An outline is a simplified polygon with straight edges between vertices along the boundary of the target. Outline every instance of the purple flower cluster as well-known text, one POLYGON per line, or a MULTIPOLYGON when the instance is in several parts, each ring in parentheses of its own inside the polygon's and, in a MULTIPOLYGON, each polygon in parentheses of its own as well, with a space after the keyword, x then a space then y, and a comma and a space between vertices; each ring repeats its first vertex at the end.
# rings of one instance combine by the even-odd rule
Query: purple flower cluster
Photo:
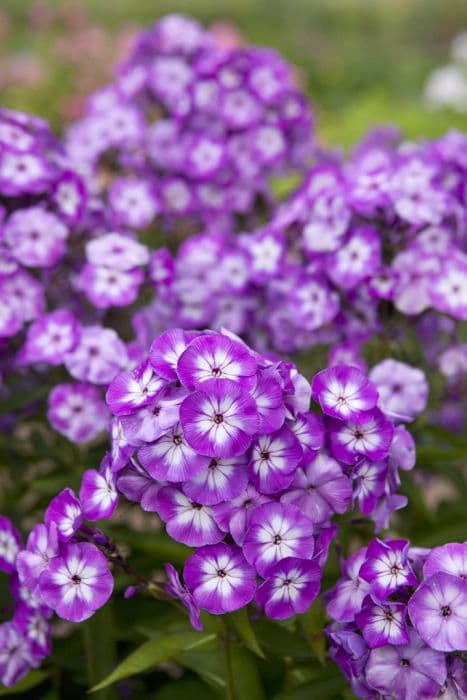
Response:
POLYGON ((462 653, 467 651, 467 544, 450 543, 430 550, 411 547, 406 540, 374 540, 343 563, 343 576, 327 595, 327 612, 334 621, 327 629, 331 655, 349 680, 356 695, 367 700, 391 696, 400 700, 418 700, 424 698, 447 697, 459 700, 467 696, 467 675, 462 653))
POLYGON ((369 136, 346 162, 322 154, 321 160, 308 172, 298 190, 276 208, 266 227, 238 236, 209 231, 181 245, 167 274, 166 257, 160 261, 161 276, 153 278, 159 300, 147 312, 155 330, 169 323, 194 328, 206 325, 214 329, 225 325, 246 338, 254 347, 289 352, 304 350, 320 342, 328 345, 349 342, 357 347, 386 328, 388 308, 393 322, 415 317, 420 335, 429 330, 434 349, 439 343, 439 314, 447 314, 460 322, 467 318, 465 235, 466 205, 464 193, 467 174, 467 162, 461 157, 467 143, 462 133, 450 132, 437 141, 400 145, 392 134, 381 130, 369 136), (425 317, 431 319, 428 325, 420 325, 425 317))
POLYGON ((304 165, 310 157, 312 122, 307 100, 297 88, 291 67, 274 50, 249 47, 226 47, 194 20, 178 15, 168 15, 139 35, 129 56, 119 68, 115 80, 89 97, 85 116, 72 125, 66 137, 66 146, 69 156, 85 176, 91 190, 105 197, 109 225, 116 228, 146 229, 157 217, 170 229, 176 221, 186 217, 199 225, 234 226, 235 215, 251 216, 258 197, 270 202, 269 177, 304 165), (103 170, 111 181, 102 192, 103 170))
POLYGON ((282 618, 307 609, 319 590, 320 572, 336 529, 331 520, 336 513, 344 513, 354 499, 365 514, 371 514, 379 528, 386 526, 391 513, 407 501, 396 493, 399 483, 398 468, 412 469, 415 457, 413 441, 403 426, 395 426, 377 405, 379 395, 374 384, 357 368, 340 365, 318 373, 310 386, 291 364, 264 358, 230 333, 184 331, 178 328, 164 333, 152 343, 148 359, 132 371, 119 374, 108 387, 107 402, 113 414, 111 460, 119 491, 147 511, 159 514, 171 538, 198 549, 184 567, 185 589, 171 570, 172 588, 179 591, 182 600, 217 614, 240 608, 254 598, 270 617, 282 618), (326 417, 309 412, 311 393, 326 417))
POLYGON ((86 194, 83 181, 71 167, 60 144, 51 133, 46 122, 36 117, 2 108, 0 112, 0 341, 16 335, 26 323, 41 317, 46 307, 45 291, 47 280, 66 255, 69 236, 82 220, 86 204, 86 194))

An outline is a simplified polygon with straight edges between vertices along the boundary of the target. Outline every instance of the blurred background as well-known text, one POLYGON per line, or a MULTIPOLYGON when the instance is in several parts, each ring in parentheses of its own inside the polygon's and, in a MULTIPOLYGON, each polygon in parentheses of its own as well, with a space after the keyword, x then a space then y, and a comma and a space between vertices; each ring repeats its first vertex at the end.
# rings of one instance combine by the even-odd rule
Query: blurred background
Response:
POLYGON ((319 138, 325 144, 349 146, 375 123, 397 122, 407 137, 435 137, 450 127, 467 128, 467 35, 459 36, 467 27, 467 2, 463 0, 281 0, 180 0, 14 0, 2 0, 0 7, 0 101, 7 107, 34 112, 48 118, 58 130, 81 112, 83 96, 104 83, 111 74, 112 64, 123 55, 136 31, 168 12, 185 12, 210 25, 218 22, 217 30, 229 38, 229 33, 239 31, 246 42, 276 47, 296 66, 315 108, 319 138))

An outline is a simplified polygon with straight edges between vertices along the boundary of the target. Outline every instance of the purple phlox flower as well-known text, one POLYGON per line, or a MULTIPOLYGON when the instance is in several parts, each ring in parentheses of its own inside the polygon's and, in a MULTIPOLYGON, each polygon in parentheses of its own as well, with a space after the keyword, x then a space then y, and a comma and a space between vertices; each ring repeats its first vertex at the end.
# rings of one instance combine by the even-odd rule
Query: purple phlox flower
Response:
POLYGON ((251 443, 253 434, 257 432, 259 425, 259 419, 254 399, 243 389, 239 383, 228 379, 211 379, 203 382, 202 388, 194 392, 185 399, 180 408, 180 420, 186 440, 191 447, 199 453, 213 457, 234 457, 244 453, 251 443))
POLYGON ((115 417, 110 422, 109 429, 111 440, 111 452, 112 468, 114 472, 118 472, 125 467, 134 452, 135 446, 130 444, 125 434, 120 418, 115 417))
MULTIPOLYGON (((160 212, 160 203, 153 185, 150 181, 141 178, 129 177, 119 177, 112 182, 108 193, 109 205, 111 216, 116 226, 140 229, 149 226, 153 220, 160 212)), ((146 247, 140 245, 139 257, 142 261, 144 249, 144 262, 138 262, 135 264, 146 264, 148 257, 148 251, 146 247)))
POLYGON ((156 512, 156 497, 161 488, 166 485, 164 482, 156 481, 149 476, 145 471, 138 466, 138 470, 134 465, 132 469, 126 469, 120 472, 117 478, 117 487, 119 492, 123 493, 126 498, 133 502, 140 503, 142 510, 149 512, 156 512))
POLYGON ((201 631, 203 628, 200 619, 200 611, 198 606, 195 602, 193 596, 185 585, 181 583, 179 574, 171 564, 165 564, 164 568, 168 579, 168 582, 165 589, 171 596, 181 601, 184 606, 188 609, 189 613, 190 622, 194 629, 201 631))
POLYGON ((363 548, 348 558, 343 566, 343 570, 344 576, 328 594, 327 607, 328 614, 335 620, 339 622, 350 622, 354 620, 355 616, 361 609, 363 601, 370 592, 370 586, 360 575, 360 570, 362 565, 366 560, 366 548, 363 548))
POLYGON ((409 541, 405 540, 390 540, 384 542, 378 539, 374 539, 367 548, 366 559, 360 570, 360 576, 370 584, 372 593, 380 600, 384 600, 395 591, 402 587, 417 585, 418 582, 408 560, 409 541))
POLYGON ((251 260, 251 270, 252 278, 258 283, 263 282, 278 273, 284 260, 285 252, 285 239, 282 233, 265 230, 256 233, 243 236, 241 242, 244 247, 248 252, 251 260))
POLYGON ((21 269, 13 274, 0 280, 0 298, 2 302, 0 320, 0 335, 5 336, 13 335, 21 327, 22 323, 34 320, 45 312, 45 291, 44 286, 25 270, 21 269))
POLYGON ((177 370, 177 365, 179 358, 185 350, 193 338, 193 334, 176 328, 164 332, 152 343, 149 354, 149 362, 155 370, 158 375, 169 381, 175 381, 178 379, 177 370))
POLYGON ((166 381, 156 374, 146 360, 130 372, 125 371, 117 375, 111 382, 106 394, 106 400, 107 404, 114 415, 126 415, 134 412, 141 407, 149 404, 153 402, 161 391, 166 387, 166 381))
POLYGON ((183 385, 190 389, 203 389, 203 384, 206 380, 219 379, 226 379, 237 382, 247 389, 254 387, 256 379, 257 364, 252 354, 241 344, 235 342, 226 336, 217 334, 199 336, 191 341, 189 345, 179 358, 177 366, 177 373, 183 385))
POLYGON ((79 496, 83 517, 88 520, 92 521, 110 518, 118 505, 118 494, 116 488, 115 475, 111 468, 110 458, 106 457, 102 462, 99 471, 92 469, 86 470, 83 474, 79 496))
POLYGON ((259 425, 258 432, 262 434, 271 433, 280 429, 284 423, 286 413, 281 386, 273 377, 268 376, 266 371, 258 371, 256 386, 252 389, 251 394, 256 403, 259 419, 259 425))
POLYGON ((198 134, 188 139, 185 162, 184 165, 188 176, 193 179, 202 181, 209 180, 218 173, 225 163, 226 159, 226 151, 225 142, 220 138, 207 134, 198 134))
POLYGON ((456 318, 463 321, 467 320, 467 256, 459 254, 455 259, 446 259, 439 273, 435 276, 429 291, 432 304, 438 311, 451 314, 456 318))
POLYGON ((338 365, 321 371, 312 379, 312 396, 320 405, 324 412, 334 418, 345 420, 358 419, 361 413, 373 409, 376 405, 378 395, 374 384, 368 379, 355 367, 343 365, 338 365))
POLYGON ((54 214, 45 210, 42 206, 38 205, 25 209, 18 210, 11 215, 4 226, 4 240, 17 260, 23 265, 30 267, 49 267, 56 264, 64 255, 66 248, 66 241, 69 232, 67 226, 54 214))
POLYGON ((0 571, 7 573, 12 573, 16 567, 15 563, 18 554, 23 547, 21 536, 9 519, 3 516, 0 516, 0 571))
POLYGON ((289 557, 277 562, 275 566, 270 570, 264 583, 259 586, 256 595, 256 602, 264 611, 267 616, 274 619, 284 619, 307 611, 318 594, 320 586, 322 571, 316 563, 307 560, 289 557))
POLYGON ((381 647, 390 644, 394 645, 405 644, 409 643, 409 636, 406 621, 406 605, 402 603, 387 602, 383 603, 373 600, 370 595, 363 602, 361 611, 355 615, 355 622, 362 632, 364 638, 370 649, 381 647))
POLYGON ((62 363, 66 354, 76 346, 80 336, 80 325, 73 313, 64 309, 59 309, 44 315, 31 324, 27 332, 27 339, 19 354, 19 362, 29 364, 37 362, 53 365, 58 365, 62 363))
POLYGON ((48 568, 42 573, 39 579, 39 589, 43 602, 55 611, 58 616, 73 622, 80 622, 90 617, 107 602, 112 592, 113 586, 113 579, 108 567, 107 559, 94 545, 87 543, 63 544, 60 549, 60 555, 50 560, 48 568))
POLYGON ((45 514, 45 524, 49 529, 52 525, 56 525, 58 538, 62 542, 66 542, 72 538, 79 529, 82 523, 82 510, 80 502, 71 488, 66 488, 51 500, 45 514))
POLYGON ((409 630, 409 643, 401 645, 387 645, 370 651, 369 657, 365 667, 365 676, 369 685, 384 696, 392 695, 401 700, 417 700, 436 697, 445 681, 447 676, 445 656, 441 653, 427 647, 414 630, 409 630))
POLYGON ((34 653, 32 646, 23 633, 14 622, 6 622, 0 625, 0 679, 3 685, 8 688, 14 686, 21 678, 27 674, 30 669, 39 666, 40 660, 34 653))
POLYGON ((126 271, 137 267, 146 265, 149 261, 149 252, 146 246, 141 244, 130 236, 115 232, 111 232, 100 236, 90 241, 86 245, 86 257, 89 262, 96 266, 102 265, 109 268, 126 271))
POLYGON ((260 575, 265 576, 277 562, 288 557, 294 557, 308 559, 312 557, 314 548, 313 533, 313 522, 295 506, 289 504, 275 503, 267 503, 256 508, 252 514, 243 545, 243 550, 246 558, 256 569, 260 575))
POLYGON ((230 533, 237 544, 242 546, 252 515, 257 507, 272 500, 267 496, 258 492, 252 484, 248 483, 244 491, 237 497, 229 501, 222 502, 215 506, 213 510, 215 519, 221 529, 230 533))
POLYGON ((10 577, 9 584, 10 591, 17 608, 23 605, 32 610, 40 609, 45 613, 47 612, 47 608, 43 604, 39 593, 37 589, 33 590, 21 582, 17 574, 15 573, 10 577))
POLYGON ((330 287, 324 278, 313 277, 309 273, 298 281, 287 296, 284 310, 288 316, 295 320, 294 325, 302 331, 314 331, 332 321, 336 316, 340 307, 339 297, 330 287))
POLYGON ((402 495, 393 493, 382 497, 371 514, 372 519, 375 524, 375 532, 378 533, 388 528, 390 519, 394 512, 407 506, 408 498, 402 495))
POLYGON ((448 677, 446 685, 442 687, 447 700, 462 700, 467 694, 467 666, 461 658, 456 656, 447 656, 448 672, 448 677))
POLYGON ((194 501, 206 505, 215 505, 224 502, 230 503, 244 491, 248 482, 247 466, 243 457, 238 457, 229 459, 212 458, 207 467, 195 477, 183 483, 182 487, 185 494, 194 501))
POLYGON ((295 469, 302 460, 303 454, 300 444, 294 434, 286 425, 274 433, 258 436, 252 444, 249 465, 249 475, 252 482, 259 491, 267 494, 279 492, 288 487, 293 479, 295 469))
POLYGON ((448 543, 448 544, 432 549, 425 561, 423 567, 423 574, 426 579, 437 572, 444 572, 467 580, 467 543, 448 543))
POLYGON ((281 497, 281 502, 294 504, 315 523, 327 523, 334 513, 344 513, 349 505, 351 500, 352 492, 350 480, 345 476, 339 463, 331 457, 323 453, 318 453, 309 462, 304 462, 296 472, 294 478, 287 491, 281 497))
POLYGON ((128 358, 125 345, 113 329, 96 326, 90 326, 82 329, 81 337, 76 348, 65 355, 65 365, 72 376, 80 381, 88 381, 94 384, 106 384, 112 381, 118 373, 127 362, 128 358))
POLYGON ((212 508, 192 501, 180 490, 171 486, 165 486, 157 492, 156 501, 157 513, 165 523, 168 534, 175 540, 194 547, 218 543, 223 539, 225 533, 220 529, 215 521, 212 508))
POLYGON ((213 614, 222 614, 236 610, 246 606, 254 597, 256 589, 256 576, 255 571, 246 560, 239 547, 221 543, 201 548, 186 561, 183 571, 185 581, 196 603, 202 608, 213 614))
POLYGON ((357 343, 349 341, 345 341, 330 348, 328 355, 328 366, 344 365, 354 367, 364 374, 367 375, 367 367, 366 363, 360 355, 360 345, 357 343))
MULTIPOLYGON (((329 654, 332 659, 337 663, 348 680, 352 681, 362 675, 369 652, 367 645, 361 635, 355 632, 353 626, 334 623, 327 627, 325 631, 330 643, 329 654)), ((374 693, 368 696, 362 695, 362 697, 370 699, 374 698, 374 693)))
POLYGON ((408 248, 397 254, 393 260, 391 267, 391 274, 393 278, 393 287, 392 294, 395 306, 398 310, 407 315, 418 314, 432 306, 432 298, 431 291, 433 287, 433 279, 440 274, 441 265, 439 257, 429 255, 418 250, 408 248))
POLYGON ((195 477, 206 469, 210 462, 209 456, 200 454, 189 445, 180 423, 177 423, 154 442, 140 448, 138 452, 138 459, 147 472, 155 479, 177 483, 182 482, 195 477))
POLYGON ((389 452, 389 464, 392 469, 402 469, 406 471, 413 469, 416 461, 416 449, 414 439, 403 425, 400 425, 395 427, 394 433, 389 452))
POLYGON ((409 600, 408 609, 411 621, 421 637, 430 648, 445 652, 460 651, 467 651, 467 589, 465 579, 442 572, 438 572, 431 576, 420 585, 409 600))
POLYGON ((108 409, 97 387, 83 383, 75 383, 71 384, 57 384, 49 394, 47 417, 53 428, 73 442, 79 443, 91 440, 107 427, 109 418, 108 409))
POLYGON ((388 454, 394 431, 394 426, 378 408, 360 414, 352 421, 344 422, 333 420, 328 421, 331 452, 335 458, 346 464, 352 464, 364 457, 374 461, 380 461, 388 454))
POLYGON ((314 537, 315 541, 313 560, 321 567, 324 567, 327 561, 331 544, 338 532, 338 526, 335 524, 331 524, 325 527, 320 527, 317 533, 314 537))
POLYGON ((129 270, 124 270, 86 263, 82 269, 80 274, 76 279, 76 288, 85 295, 92 305, 99 309, 106 309, 113 306, 118 307, 124 307, 133 303, 137 298, 140 287, 144 279, 144 272, 139 268, 133 268, 129 270))
POLYGON ((32 650, 35 656, 38 660, 50 655, 52 649, 51 636, 51 626, 46 616, 40 610, 33 610, 25 606, 21 606, 15 611, 14 622, 18 628, 29 642, 32 650))
POLYGON ((391 359, 386 359, 374 366, 368 375, 377 388, 379 395, 378 406, 389 416, 401 420, 411 420, 423 412, 426 407, 429 389, 426 377, 422 370, 391 359))
POLYGON ((345 290, 354 288, 365 279, 371 277, 374 271, 379 268, 381 260, 381 245, 379 232, 369 226, 361 229, 353 230, 349 235, 348 240, 327 258, 325 266, 327 274, 334 283, 345 290))
POLYGON ((66 171, 61 174, 54 184, 52 196, 54 202, 61 217, 71 225, 75 225, 81 221, 85 213, 87 201, 87 195, 85 185, 83 179, 78 175, 71 171, 66 171))
POLYGON ((159 249, 151 253, 149 265, 149 277, 156 287, 157 288, 161 286, 170 286, 174 278, 175 272, 175 265, 174 260, 170 252, 167 248, 159 248, 159 249))
POLYGON ((287 425, 296 436, 302 448, 304 461, 312 458, 316 452, 324 446, 325 438, 325 429, 322 417, 310 412, 298 413, 294 419, 287 421, 287 425))
POLYGON ((372 462, 364 459, 355 465, 352 472, 352 479, 355 481, 353 495, 361 511, 364 515, 368 515, 373 512, 379 499, 385 492, 388 467, 386 461, 378 462, 372 462))
POLYGON ((159 393, 157 397, 151 404, 144 406, 130 415, 121 416, 120 420, 126 437, 131 444, 138 446, 143 442, 151 442, 160 438, 178 423, 180 406, 187 394, 186 389, 175 387, 170 387, 159 393))
POLYGON ((43 524, 39 524, 34 527, 29 535, 25 549, 20 552, 17 557, 16 566, 20 581, 32 591, 35 592, 40 574, 46 569, 49 563, 50 559, 58 555, 59 549, 57 530, 57 525, 53 522, 47 526, 43 524))

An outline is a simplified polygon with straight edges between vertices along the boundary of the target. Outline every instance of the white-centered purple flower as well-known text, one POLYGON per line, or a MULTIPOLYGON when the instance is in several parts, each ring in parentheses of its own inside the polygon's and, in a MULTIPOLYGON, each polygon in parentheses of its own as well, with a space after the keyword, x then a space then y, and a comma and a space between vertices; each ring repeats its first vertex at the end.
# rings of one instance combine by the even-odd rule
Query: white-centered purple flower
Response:
POLYGON ((42 573, 39 579, 39 588, 42 600, 48 606, 54 610, 59 617, 74 622, 80 622, 88 618, 107 602, 113 590, 113 579, 108 567, 107 558, 91 543, 64 544, 60 550, 60 555, 50 560, 48 568, 42 573))
POLYGON ((4 241, 10 248, 15 258, 23 265, 30 267, 49 267, 55 265, 65 253, 68 228, 57 216, 39 205, 17 211, 12 214, 5 225, 4 234, 4 241))
POLYGON ((328 523, 334 513, 344 513, 350 504, 352 493, 350 481, 343 473, 342 469, 338 462, 331 457, 323 453, 317 453, 312 459, 304 463, 297 469, 289 488, 281 497, 281 502, 294 504, 316 524, 328 523))
POLYGON ((164 380, 154 372, 148 362, 145 362, 140 365, 130 372, 122 372, 115 377, 110 384, 106 394, 106 401, 110 409, 114 415, 124 415, 131 414, 139 408, 152 403, 160 392, 165 388, 166 384, 164 380))
POLYGON ((248 483, 244 491, 237 497, 232 500, 223 502, 215 506, 213 510, 216 521, 221 529, 230 533, 237 544, 242 545, 252 516, 257 506, 261 505, 270 501, 270 497, 258 492, 252 484, 248 483))
POLYGON ((258 436, 252 444, 249 465, 249 473, 251 481, 260 492, 267 494, 276 493, 288 487, 293 479, 295 469, 302 459, 303 453, 299 442, 291 430, 286 425, 274 433, 258 436))
POLYGON ((213 614, 224 614, 244 607, 253 599, 256 589, 256 574, 254 569, 246 560, 239 547, 221 543, 201 548, 186 561, 183 571, 185 581, 196 603, 202 608, 213 614))
POLYGON ((395 645, 406 644, 410 641, 406 622, 406 606, 404 603, 390 602, 381 603, 373 600, 369 595, 363 602, 362 610, 355 617, 355 622, 360 629, 366 642, 371 650, 389 644, 395 645))
POLYGON ((22 548, 22 543, 20 535, 9 519, 3 516, 0 516, 0 571, 7 573, 12 573, 15 569, 15 564, 17 556, 22 548))
POLYGON ((409 630, 410 640, 408 644, 394 646, 388 645, 371 650, 365 669, 366 680, 374 690, 385 696, 392 696, 402 700, 419 700, 423 698, 432 698, 438 695, 446 679, 446 663, 444 655, 426 646, 414 630, 409 630))
POLYGON ((86 442, 94 438, 108 426, 109 420, 109 412, 98 388, 93 385, 83 383, 57 384, 49 394, 47 417, 53 428, 73 442, 79 443, 86 442))
POLYGON ((47 527, 56 526, 57 530, 58 539, 64 542, 69 541, 79 529, 82 523, 82 513, 81 504, 71 488, 66 488, 51 500, 45 514, 45 523, 47 527))
POLYGON ((193 339, 179 358, 177 365, 177 373, 183 385, 190 389, 201 388, 204 381, 212 379, 228 379, 239 383, 246 388, 252 388, 256 382, 257 363, 253 355, 243 343, 238 343, 224 335, 217 333, 210 335, 203 335, 193 339))
POLYGON ((379 394, 378 406, 387 414, 401 420, 407 419, 411 420, 423 412, 426 407, 429 390, 428 383, 424 372, 420 369, 392 359, 386 359, 373 367, 370 372, 369 377, 376 387, 379 394))
POLYGON ((334 420, 329 422, 329 434, 331 451, 334 457, 345 464, 352 464, 365 457, 373 461, 380 461, 388 454, 394 432, 394 426, 378 408, 362 413, 352 422, 345 422, 334 420))
POLYGON ((218 543, 224 538, 225 534, 218 526, 214 517, 212 508, 190 500, 181 490, 171 486, 165 486, 158 491, 155 500, 157 513, 166 524, 167 533, 175 540, 194 547, 218 543))
POLYGON ((435 548, 429 553, 423 566, 423 574, 426 579, 432 575, 439 572, 444 572, 460 578, 467 581, 467 543, 450 543, 435 548))
POLYGON ((374 384, 362 373, 355 367, 343 365, 337 365, 321 371, 314 376, 312 383, 312 396, 318 402, 325 413, 335 418, 348 421, 358 418, 362 412, 372 410, 376 405, 378 394, 374 384))
POLYGON ((50 559, 58 555, 59 551, 59 544, 56 525, 54 521, 48 525, 38 524, 33 528, 27 540, 26 547, 18 555, 16 563, 16 567, 21 583, 34 592, 40 575, 48 566, 50 559))
POLYGON ((188 444, 180 423, 178 423, 153 442, 141 447, 138 452, 138 458, 145 470, 154 478, 163 481, 178 483, 194 478, 206 469, 210 462, 210 458, 197 452, 188 444))
POLYGON ((304 460, 311 459, 317 451, 323 447, 325 442, 325 429, 323 421, 321 417, 311 412, 305 413, 298 413, 293 420, 287 420, 287 424, 297 438, 302 448, 304 460))
POLYGON ((246 558, 256 569, 261 576, 267 575, 274 565, 279 561, 288 557, 308 559, 312 557, 314 549, 313 532, 313 523, 296 506, 278 503, 267 503, 257 508, 253 511, 243 545, 243 550, 246 558))
POLYGON ((117 334, 113 329, 96 326, 83 327, 77 346, 71 351, 66 354, 64 362, 68 370, 73 377, 82 381, 88 381, 95 384, 106 384, 112 381, 128 360, 126 347, 117 334))
POLYGON ((329 593, 327 605, 328 614, 334 619, 340 622, 350 622, 354 620, 355 616, 361 609, 363 601, 370 592, 370 585, 360 576, 360 570, 366 559, 366 548, 363 548, 348 558, 343 567, 344 576, 329 593))
POLYGON ((118 494, 116 488, 115 475, 111 468, 110 459, 104 458, 99 471, 92 469, 87 470, 83 473, 79 495, 82 512, 84 518, 91 521, 110 518, 118 505, 118 494))
POLYGON ((406 586, 412 586, 417 584, 417 579, 408 560, 409 541, 405 540, 392 540, 384 541, 376 539, 369 544, 366 554, 366 559, 360 570, 360 576, 370 584, 372 593, 381 600, 385 600, 388 596, 400 588, 406 586))
POLYGON ((152 344, 149 353, 149 362, 155 370, 158 375, 169 381, 174 381, 178 380, 177 369, 178 360, 194 336, 186 331, 179 329, 171 329, 161 334, 152 344))
POLYGON ((102 265, 111 269, 127 271, 137 267, 146 265, 149 261, 149 252, 146 246, 141 244, 129 236, 114 232, 102 235, 86 244, 86 259, 93 265, 97 266, 102 265))
POLYGON ((18 627, 14 622, 6 622, 0 625, 0 679, 3 685, 9 688, 15 685, 31 668, 36 668, 39 664, 39 660, 34 653, 32 646, 18 627))
POLYGON ((194 629, 201 631, 202 627, 200 620, 200 611, 198 606, 195 602, 193 596, 185 585, 181 583, 179 575, 175 568, 170 564, 165 564, 165 570, 168 580, 165 590, 173 597, 181 601, 181 602, 189 611, 190 622, 194 629))
POLYGON ((388 468, 386 461, 378 462, 374 462, 364 459, 355 465, 352 473, 352 477, 355 483, 353 496, 356 500, 361 511, 364 515, 368 515, 373 512, 380 497, 384 495, 388 468))
POLYGON ((264 611, 267 616, 274 619, 284 619, 307 611, 318 594, 320 586, 322 571, 316 563, 303 559, 289 557, 277 562, 269 572, 266 579, 259 587, 256 594, 256 602, 264 611))
POLYGON ((62 363, 66 353, 72 350, 76 345, 80 336, 80 325, 74 314, 64 309, 58 309, 42 316, 34 322, 28 328, 26 341, 19 354, 19 361, 24 364, 39 363, 44 363, 52 365, 58 365, 62 363))
POLYGON ((411 621, 426 644, 433 649, 446 652, 457 651, 467 651, 467 585, 464 579, 443 572, 439 572, 432 575, 420 585, 410 599, 408 604, 408 608, 411 621))
POLYGON ((229 379, 210 379, 203 382, 202 388, 190 394, 183 402, 180 408, 180 419, 185 437, 189 445, 199 453, 212 457, 234 457, 244 453, 251 443, 253 434, 257 432, 259 425, 259 420, 255 402, 247 392, 240 384, 229 379))
POLYGON ((221 503, 230 503, 240 495, 246 488, 248 481, 247 465, 242 457, 228 459, 212 458, 206 468, 195 477, 183 483, 182 487, 185 494, 194 501, 206 505, 215 505, 221 503))

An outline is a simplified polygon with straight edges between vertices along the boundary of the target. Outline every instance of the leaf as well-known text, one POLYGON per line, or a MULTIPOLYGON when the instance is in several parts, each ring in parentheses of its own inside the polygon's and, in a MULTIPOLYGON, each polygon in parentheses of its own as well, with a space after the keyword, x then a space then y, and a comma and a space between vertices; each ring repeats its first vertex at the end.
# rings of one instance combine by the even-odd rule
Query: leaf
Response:
POLYGON ((216 638, 215 635, 208 635, 192 631, 167 636, 145 642, 125 659, 117 668, 88 692, 94 692, 114 683, 126 677, 140 673, 166 660, 174 657, 184 650, 194 649, 204 645, 216 638))
POLYGON ((307 684, 288 692, 276 696, 273 700, 310 700, 312 697, 320 700, 335 700, 338 696, 337 694, 348 687, 345 677, 339 675, 339 672, 335 669, 333 677, 320 679, 319 677, 307 684))
POLYGON ((255 624, 255 629, 257 638, 262 647, 265 651, 280 657, 303 658, 309 658, 313 656, 308 644, 296 634, 293 633, 281 624, 264 619, 255 624))
POLYGON ((199 675, 204 681, 216 690, 224 691, 226 687, 224 659, 219 649, 219 645, 216 637, 216 647, 209 653, 204 653, 195 650, 183 652, 176 657, 176 661, 184 667, 193 671, 199 675))
MULTIPOLYGON (((86 662, 87 680, 89 685, 94 685, 99 679, 110 673, 114 664, 116 652, 115 643, 115 626, 113 616, 113 608, 112 604, 108 604, 99 610, 95 615, 90 618, 83 624, 82 629, 86 662)), ((106 688, 99 692, 96 697, 96 700, 112 700, 116 697, 112 689, 106 688)))
POLYGON ((11 688, 0 688, 0 697, 8 696, 22 693, 35 687, 45 681, 49 675, 47 671, 33 670, 11 688))
POLYGON ((231 613, 225 616, 227 623, 237 634, 244 643, 248 649, 260 657, 264 659, 266 658, 260 646, 253 628, 250 621, 247 608, 245 607, 233 613, 231 613))
POLYGON ((307 612, 298 616, 298 623, 310 647, 317 657, 322 665, 325 665, 326 640, 323 632, 326 621, 326 614, 323 606, 318 598, 307 612))
POLYGON ((241 700, 245 699, 252 700, 264 700, 265 696, 259 672, 255 662, 255 657, 246 649, 238 645, 230 644, 230 654, 234 687, 234 695, 237 700, 241 700))
POLYGON ((202 700, 216 700, 218 697, 206 684, 195 678, 183 678, 177 681, 172 680, 157 691, 151 698, 151 700, 187 700, 187 698, 202 698, 202 700))

